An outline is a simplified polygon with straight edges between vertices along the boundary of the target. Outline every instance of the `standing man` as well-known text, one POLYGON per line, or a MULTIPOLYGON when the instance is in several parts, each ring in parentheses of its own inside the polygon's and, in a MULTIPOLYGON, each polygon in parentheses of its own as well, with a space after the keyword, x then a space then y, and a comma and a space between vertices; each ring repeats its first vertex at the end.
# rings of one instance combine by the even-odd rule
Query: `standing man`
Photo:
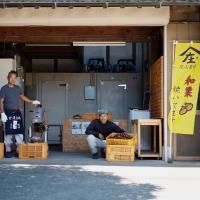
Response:
POLYGON ((104 159, 105 157, 106 138, 106 137, 112 133, 113 132, 120 133, 124 133, 126 132, 114 123, 108 120, 108 110, 106 109, 100 109, 102 110, 98 110, 99 115, 99 119, 97 119, 93 120, 87 128, 85 132, 88 136, 87 138, 88 144, 90 148, 93 155, 92 159, 98 159, 98 149, 96 148, 101 148, 101 155, 104 159))
POLYGON ((22 117, 21 112, 19 109, 19 99, 23 100, 24 101, 35 105, 40 104, 40 102, 36 100, 37 101, 33 101, 24 96, 21 91, 20 87, 15 85, 17 79, 17 75, 16 71, 13 70, 9 72, 7 77, 8 83, 1 88, 0 95, 0 103, 1 119, 5 126, 4 141, 6 151, 5 156, 5 158, 11 158, 11 151, 12 137, 14 134, 16 141, 17 148, 16 151, 16 155, 14 156, 18 157, 18 152, 19 150, 18 145, 23 142, 23 133, 24 135, 23 121, 22 117))

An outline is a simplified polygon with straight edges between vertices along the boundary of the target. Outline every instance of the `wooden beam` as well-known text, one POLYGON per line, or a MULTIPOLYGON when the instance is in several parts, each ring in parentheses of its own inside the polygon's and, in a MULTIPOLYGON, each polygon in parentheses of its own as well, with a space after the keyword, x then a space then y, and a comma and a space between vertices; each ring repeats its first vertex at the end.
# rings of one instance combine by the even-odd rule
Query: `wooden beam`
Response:
MULTIPOLYGON (((14 43, 39 44, 44 43, 53 44, 58 43, 63 44, 75 42, 122 42, 120 41, 129 42, 151 42, 151 40, 149 40, 147 35, 145 36, 123 36, 123 35, 116 37, 118 36, 108 36, 104 35, 100 36, 97 37, 88 35, 88 36, 67 37, 61 36, 42 36, 44 37, 29 36, 16 37, 8 38, 5 42, 14 43)), ((2 38, 0 35, 0 42, 3 42, 4 38, 4 35, 2 38)))
POLYGON ((72 26, 65 27, 61 26, 37 27, 25 27, 18 26, 14 27, 0 27, 0 42, 19 43, 63 43, 71 43, 74 41, 114 41, 137 42, 149 42, 149 36, 153 36, 157 35, 158 27, 140 27, 118 26, 111 27, 103 26, 95 26, 97 27, 89 26, 84 26, 80 27, 72 26))
POLYGON ((81 36, 90 35, 100 35, 98 36, 107 35, 141 35, 154 34, 156 30, 157 32, 158 27, 140 27, 120 26, 109 26, 111 27, 105 26, 58 26, 30 27, 15 26, 11 27, 0 27, 0 35, 7 35, 8 36, 7 40, 9 37, 26 36, 61 36, 59 37, 66 36, 76 36, 83 35, 81 36))
POLYGON ((200 7, 198 6, 172 6, 174 7, 170 7, 170 22, 199 22, 200 20, 200 14, 199 16, 200 7))

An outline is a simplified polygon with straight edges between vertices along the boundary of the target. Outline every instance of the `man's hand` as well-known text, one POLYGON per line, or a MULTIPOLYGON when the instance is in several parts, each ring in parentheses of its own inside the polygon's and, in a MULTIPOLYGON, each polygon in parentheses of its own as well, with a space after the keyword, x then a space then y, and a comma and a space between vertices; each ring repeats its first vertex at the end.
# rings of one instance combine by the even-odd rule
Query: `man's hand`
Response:
POLYGON ((5 122, 3 123, 7 122, 8 118, 7 120, 7 117, 5 113, 1 113, 1 118, 2 122, 5 122))
POLYGON ((41 103, 37 100, 35 100, 35 102, 34 100, 32 104, 37 105, 39 105, 41 103))
POLYGON ((104 140, 104 137, 100 132, 99 135, 100 140, 104 140))

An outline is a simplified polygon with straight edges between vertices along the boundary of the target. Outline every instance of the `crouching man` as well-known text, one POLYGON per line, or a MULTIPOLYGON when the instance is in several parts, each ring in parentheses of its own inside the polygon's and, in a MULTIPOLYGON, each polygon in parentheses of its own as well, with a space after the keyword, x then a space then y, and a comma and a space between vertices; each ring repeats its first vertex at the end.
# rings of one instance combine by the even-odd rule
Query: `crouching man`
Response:
POLYGON ((114 123, 108 120, 108 110, 104 109, 100 109, 102 110, 98 110, 99 115, 99 119, 96 119, 91 122, 87 128, 85 132, 88 136, 87 138, 88 144, 90 148, 93 155, 92 159, 98 159, 98 148, 101 148, 101 155, 104 159, 105 157, 106 138, 106 137, 112 133, 113 132, 120 133, 124 133, 126 132, 114 123))

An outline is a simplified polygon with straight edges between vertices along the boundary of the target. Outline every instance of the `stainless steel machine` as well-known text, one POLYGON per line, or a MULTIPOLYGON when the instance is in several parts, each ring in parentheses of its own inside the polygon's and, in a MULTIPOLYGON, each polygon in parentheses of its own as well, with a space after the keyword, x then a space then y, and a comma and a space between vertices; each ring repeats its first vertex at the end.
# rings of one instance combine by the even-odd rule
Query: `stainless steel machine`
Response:
POLYGON ((33 143, 37 143, 42 142, 43 138, 43 134, 44 136, 44 140, 45 144, 47 141, 47 137, 48 125, 46 125, 46 117, 45 110, 42 109, 42 105, 40 104, 41 105, 36 105, 35 110, 29 112, 33 112, 33 117, 32 121, 29 125, 29 142, 33 143))

